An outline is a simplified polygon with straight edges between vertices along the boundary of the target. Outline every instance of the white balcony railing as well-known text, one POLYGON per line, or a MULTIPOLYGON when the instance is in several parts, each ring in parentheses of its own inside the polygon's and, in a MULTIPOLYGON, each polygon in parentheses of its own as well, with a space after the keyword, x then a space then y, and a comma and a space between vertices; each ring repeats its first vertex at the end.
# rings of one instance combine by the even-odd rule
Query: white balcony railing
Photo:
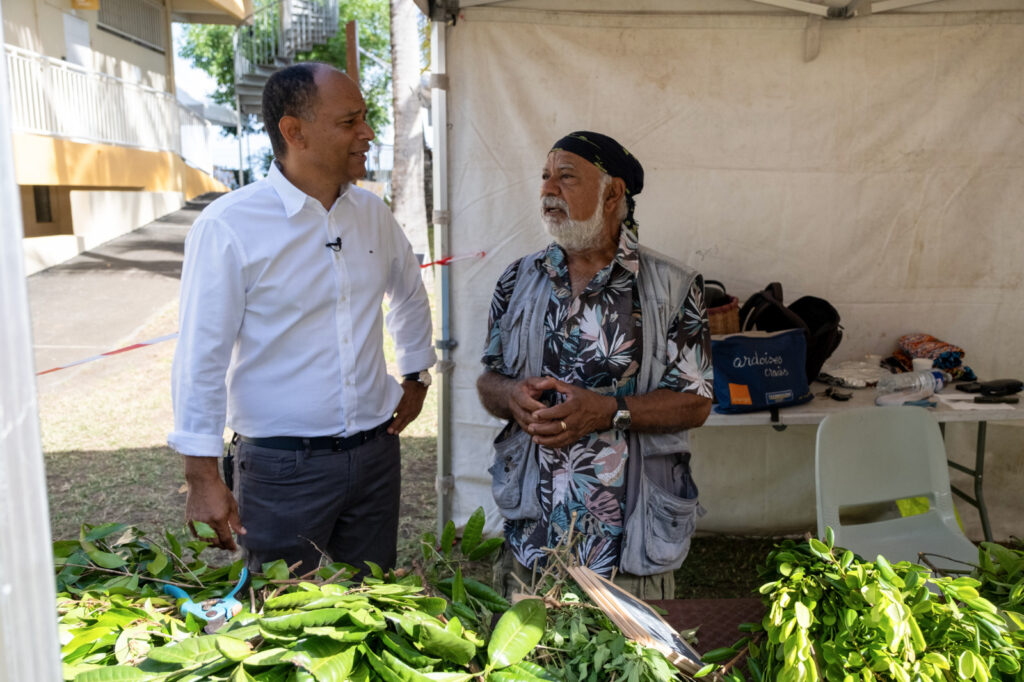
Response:
POLYGON ((181 105, 172 94, 5 44, 10 91, 12 126, 13 131, 151 150, 176 152, 192 165, 207 172, 212 172, 208 140, 212 125, 181 105))

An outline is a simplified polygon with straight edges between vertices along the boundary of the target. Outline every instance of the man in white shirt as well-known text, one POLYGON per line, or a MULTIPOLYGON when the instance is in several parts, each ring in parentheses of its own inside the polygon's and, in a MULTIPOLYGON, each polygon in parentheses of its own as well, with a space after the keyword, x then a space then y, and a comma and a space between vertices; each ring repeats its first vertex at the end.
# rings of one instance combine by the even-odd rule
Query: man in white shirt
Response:
POLYGON ((216 532, 215 546, 235 550, 233 531, 246 551, 249 567, 258 571, 264 562, 283 558, 299 575, 317 567, 322 554, 360 567, 367 560, 387 568, 396 561, 400 474, 399 433, 420 413, 435 359, 428 301, 411 247, 384 202, 352 183, 365 174, 366 153, 375 134, 365 121, 366 107, 357 85, 343 73, 325 64, 301 63, 273 74, 263 92, 263 115, 276 158, 267 177, 217 200, 201 213, 187 238, 181 290, 180 331, 172 378, 175 425, 167 443, 183 456, 188 492, 185 520, 207 522, 216 532), (382 346, 382 301, 389 298, 388 329, 395 339, 401 386, 387 374, 382 346), (229 490, 218 473, 225 423, 233 430, 234 490, 229 490))

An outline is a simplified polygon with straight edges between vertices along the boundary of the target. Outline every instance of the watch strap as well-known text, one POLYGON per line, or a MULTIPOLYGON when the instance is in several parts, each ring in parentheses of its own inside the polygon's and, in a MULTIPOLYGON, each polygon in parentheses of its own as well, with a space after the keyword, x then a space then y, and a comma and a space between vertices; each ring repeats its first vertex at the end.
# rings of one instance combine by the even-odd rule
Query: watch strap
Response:
POLYGON ((615 396, 617 404, 617 411, 629 411, 627 404, 624 397, 620 395, 615 396))

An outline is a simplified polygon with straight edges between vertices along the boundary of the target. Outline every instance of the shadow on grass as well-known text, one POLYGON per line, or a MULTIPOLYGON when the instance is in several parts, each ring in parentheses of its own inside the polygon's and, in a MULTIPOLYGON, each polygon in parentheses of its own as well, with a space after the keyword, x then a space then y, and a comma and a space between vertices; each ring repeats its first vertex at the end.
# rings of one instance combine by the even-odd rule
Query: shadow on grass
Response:
POLYGON ((691 542, 690 552, 680 568, 675 572, 676 598, 683 599, 716 598, 745 598, 756 597, 761 581, 758 577, 759 568, 763 565, 768 554, 780 539, 765 537, 747 537, 720 535, 695 536, 691 542))
POLYGON ((185 496, 182 486, 184 482, 180 457, 165 447, 104 451, 68 451, 45 454, 47 484, 50 504, 51 529, 54 539, 77 539, 81 523, 99 524, 109 522, 124 522, 150 532, 181 529, 183 525, 185 496))
MULTIPOLYGON (((82 523, 120 522, 135 526, 147 532, 183 529, 185 497, 182 458, 167 447, 103 451, 69 451, 46 453, 45 458, 53 539, 77 539, 82 523)), ((436 525, 435 459, 436 441, 433 437, 403 437, 402 442, 402 491, 399 533, 399 565, 409 565, 412 559, 420 556, 420 537, 427 532, 434 532, 436 525)))

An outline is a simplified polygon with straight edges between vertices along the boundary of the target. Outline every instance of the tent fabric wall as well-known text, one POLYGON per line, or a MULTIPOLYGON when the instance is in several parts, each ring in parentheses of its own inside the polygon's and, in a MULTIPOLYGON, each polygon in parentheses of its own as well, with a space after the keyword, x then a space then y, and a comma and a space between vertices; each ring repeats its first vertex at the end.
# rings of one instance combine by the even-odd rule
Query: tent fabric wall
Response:
MULTIPOLYGON (((966 348, 968 363, 983 377, 1024 376, 1024 266, 1024 231, 1019 230, 1024 172, 1024 12, 890 13, 821 25, 821 53, 804 62, 805 17, 769 15, 604 14, 481 7, 463 10, 448 31, 450 193, 452 253, 486 252, 486 258, 452 266, 452 336, 457 342, 452 379, 453 516, 459 524, 481 503, 497 529, 487 470, 498 423, 483 410, 474 391, 493 282, 510 261, 549 242, 540 224, 537 199, 541 166, 552 142, 570 130, 593 129, 620 139, 645 165, 647 186, 636 201, 641 240, 721 281, 741 299, 773 280, 782 282, 789 300, 808 293, 828 298, 839 310, 847 333, 835 359, 890 353, 901 333, 924 331, 966 348)), ((814 528, 813 428, 779 434, 766 429, 699 430, 694 433, 694 465, 703 503, 710 510, 699 529, 728 532, 786 532, 814 528)), ((989 475, 989 485, 1020 487, 1024 474, 1011 460, 1024 458, 1024 429, 1014 425, 989 428, 1010 452, 1005 476, 989 475)), ((1020 532, 995 522, 995 535, 1020 532)), ((972 448, 966 437, 952 447, 972 448)))

